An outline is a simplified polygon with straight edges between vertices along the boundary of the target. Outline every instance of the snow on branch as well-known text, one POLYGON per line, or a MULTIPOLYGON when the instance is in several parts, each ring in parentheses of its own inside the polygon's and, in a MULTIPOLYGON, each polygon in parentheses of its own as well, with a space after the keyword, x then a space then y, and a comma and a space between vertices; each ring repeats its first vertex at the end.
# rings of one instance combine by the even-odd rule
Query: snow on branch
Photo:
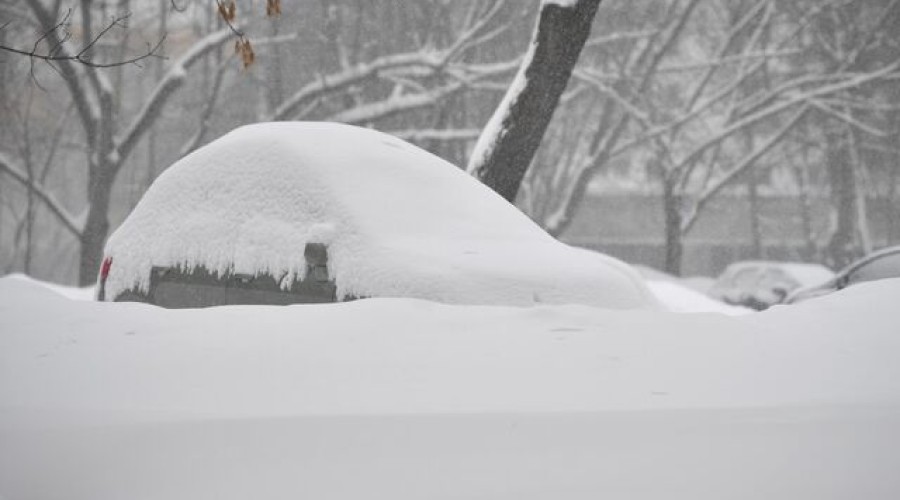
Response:
MULTIPOLYGON (((767 93, 765 99, 754 98, 751 104, 739 106, 744 108, 741 118, 718 132, 696 147, 685 158, 678 166, 692 162, 709 149, 743 128, 766 119, 791 107, 818 97, 826 96, 850 89, 856 88, 869 82, 884 79, 899 79, 900 60, 876 71, 861 74, 817 75, 799 78, 787 82, 767 93), (798 86, 819 83, 819 85, 794 94, 786 92, 798 86), (842 80, 835 83, 826 83, 832 80, 842 80)), ((700 110, 705 109, 708 102, 719 100, 727 94, 724 90, 696 109, 667 123, 646 131, 612 151, 610 157, 616 156, 631 148, 669 132, 674 128, 697 116, 700 110)))
POLYGON ((315 81, 308 84, 283 102, 276 110, 271 118, 273 120, 285 120, 290 118, 295 111, 309 101, 340 90, 370 78, 376 77, 381 72, 393 69, 409 67, 419 67, 436 68, 441 65, 441 61, 435 54, 421 51, 379 57, 368 63, 360 64, 332 75, 323 75, 315 81))
POLYGON ((627 40, 644 39, 650 38, 659 34, 659 30, 643 30, 641 31, 630 31, 608 34, 597 36, 593 36, 588 39, 585 44, 585 48, 605 45, 606 44, 627 40))
POLYGON ((556 5, 560 7, 567 8, 572 8, 576 5, 578 0, 542 0, 542 5, 556 5))
MULTIPOLYGON (((445 55, 438 55, 422 51, 380 57, 371 62, 358 65, 331 75, 323 75, 317 80, 308 84, 281 104, 269 119, 275 121, 286 120, 296 115, 299 108, 327 95, 338 92, 367 80, 382 77, 390 79, 397 79, 404 76, 419 77, 426 77, 441 73, 445 74, 469 86, 476 86, 476 81, 504 74, 514 70, 519 65, 516 61, 488 64, 445 64, 445 55)), ((345 112, 352 115, 352 109, 345 112)))
POLYGON ((213 84, 205 101, 204 107, 200 114, 198 129, 191 138, 187 140, 180 150, 179 157, 183 157, 192 152, 201 145, 209 131, 209 122, 216 105, 223 84, 228 62, 227 58, 221 62, 217 68, 213 84))
POLYGON ((367 123, 399 113, 431 105, 465 87, 462 83, 456 82, 445 86, 419 93, 403 95, 393 95, 384 100, 364 104, 332 115, 325 120, 352 124, 358 124, 367 123))
POLYGON ((804 103, 816 97, 830 94, 844 90, 855 88, 865 83, 894 74, 900 66, 900 60, 879 70, 874 72, 856 75, 841 82, 818 87, 788 97, 780 103, 764 108, 742 118, 724 129, 694 149, 681 163, 685 164, 694 161, 707 150, 735 132, 749 125, 760 121, 800 103, 804 103))
MULTIPOLYGON (((390 70, 382 72, 386 79, 400 82, 395 87, 395 91, 385 99, 363 104, 341 111, 330 116, 326 120, 346 123, 359 124, 367 123, 419 108, 433 105, 445 98, 466 88, 481 88, 480 81, 513 71, 518 64, 514 61, 510 62, 481 65, 451 65, 444 67, 446 73, 453 81, 442 86, 430 89, 421 88, 417 93, 403 94, 403 88, 412 86, 390 70)), ((434 139, 445 140, 463 140, 457 133, 437 134, 444 131, 417 131, 416 136, 423 137, 430 134, 434 139)), ((473 134, 473 130, 465 131, 467 136, 473 134)), ((479 133, 474 133, 474 139, 479 133)))
POLYGON ((145 132, 161 112, 168 100, 178 88, 184 84, 187 69, 203 57, 230 39, 231 35, 231 29, 223 29, 207 36, 192 46, 190 50, 173 63, 165 75, 160 81, 136 116, 122 134, 115 150, 121 160, 127 157, 145 132))
MULTIPOLYGON (((294 118, 310 105, 320 99, 366 81, 384 77, 397 78, 410 77, 425 78, 445 74, 460 80, 479 78, 488 75, 493 75, 508 69, 507 65, 463 64, 455 62, 470 48, 482 44, 507 28, 506 24, 485 33, 492 21, 505 3, 505 0, 495 0, 483 11, 473 6, 463 32, 449 47, 439 50, 424 48, 414 51, 386 55, 367 62, 348 67, 334 74, 322 75, 306 85, 282 102, 268 119, 273 120, 286 120, 294 118)), ((347 115, 353 115, 352 110, 347 110, 347 115)))
POLYGON ((437 141, 467 141, 477 139, 481 129, 471 128, 469 129, 412 129, 388 131, 386 133, 411 142, 419 142, 436 140, 437 141))

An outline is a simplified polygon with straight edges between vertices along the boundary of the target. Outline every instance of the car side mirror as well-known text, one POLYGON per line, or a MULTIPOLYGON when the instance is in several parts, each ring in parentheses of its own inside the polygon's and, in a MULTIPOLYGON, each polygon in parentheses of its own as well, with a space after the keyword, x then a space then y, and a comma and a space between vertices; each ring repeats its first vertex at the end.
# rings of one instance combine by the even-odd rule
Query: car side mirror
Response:
POLYGON ((326 245, 319 243, 307 243, 304 252, 307 268, 307 276, 312 279, 318 282, 325 282, 329 281, 327 269, 327 263, 328 259, 326 245))
POLYGON ((848 286, 850 279, 849 274, 846 274, 839 277, 835 280, 835 287, 838 291, 848 286))

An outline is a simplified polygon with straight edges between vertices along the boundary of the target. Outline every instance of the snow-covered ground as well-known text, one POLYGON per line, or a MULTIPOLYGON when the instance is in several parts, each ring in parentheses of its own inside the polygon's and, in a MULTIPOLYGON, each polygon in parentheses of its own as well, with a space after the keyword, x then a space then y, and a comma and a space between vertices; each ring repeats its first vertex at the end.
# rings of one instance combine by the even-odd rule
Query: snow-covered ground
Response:
POLYGON ((17 273, 5 276, 9 279, 19 280, 45 287, 67 298, 75 300, 94 300, 95 291, 95 287, 78 287, 62 285, 45 281, 39 280, 24 274, 17 273))
POLYGON ((729 315, 739 315, 751 313, 755 311, 744 307, 731 305, 712 298, 686 285, 677 282, 666 280, 646 280, 647 285, 650 290, 666 309, 675 312, 689 313, 694 312, 714 312, 729 315))
POLYGON ((740 316, 638 310, 616 311, 583 306, 497 307, 448 305, 409 299, 374 299, 338 304, 277 307, 237 306, 196 310, 163 310, 148 305, 74 301, 29 280, 0 278, 0 498, 17 499, 481 498, 890 499, 900 497, 900 384, 899 279, 867 283, 806 303, 740 316))

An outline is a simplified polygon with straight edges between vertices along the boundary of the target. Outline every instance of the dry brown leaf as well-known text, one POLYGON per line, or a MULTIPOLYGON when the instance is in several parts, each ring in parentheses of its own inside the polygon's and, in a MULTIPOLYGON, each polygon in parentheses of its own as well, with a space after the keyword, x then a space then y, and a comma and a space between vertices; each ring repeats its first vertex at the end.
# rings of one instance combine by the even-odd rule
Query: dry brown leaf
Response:
POLYGON ((270 17, 272 16, 276 16, 281 14, 281 4, 280 0, 267 0, 266 7, 266 15, 270 17))
POLYGON ((226 4, 222 2, 217 0, 217 5, 219 14, 225 21, 230 23, 234 21, 236 14, 236 5, 233 0, 226 4))
POLYGON ((226 6, 222 3, 221 2, 217 2, 218 11, 220 15, 223 19, 227 21, 228 19, 228 10, 226 6))
POLYGON ((251 44, 249 40, 245 39, 241 45, 241 56, 244 69, 248 68, 255 60, 255 55, 252 48, 251 44))

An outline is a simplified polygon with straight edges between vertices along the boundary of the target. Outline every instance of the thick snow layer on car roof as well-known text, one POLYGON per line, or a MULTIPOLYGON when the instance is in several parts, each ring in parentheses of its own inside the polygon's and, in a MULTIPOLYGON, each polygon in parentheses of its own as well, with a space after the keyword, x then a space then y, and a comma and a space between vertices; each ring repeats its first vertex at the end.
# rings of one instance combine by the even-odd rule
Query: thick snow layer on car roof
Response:
POLYGON ((413 297, 452 303, 529 305, 537 303, 577 303, 616 308, 637 307, 656 303, 638 275, 627 265, 609 257, 576 249, 556 241, 501 197, 446 161, 399 139, 376 131, 341 124, 308 122, 283 122, 249 125, 237 129, 174 164, 158 178, 106 246, 106 256, 114 259, 105 288, 107 299, 135 286, 147 289, 151 266, 202 266, 217 272, 268 273, 288 283, 305 273, 304 248, 308 241, 328 244, 330 274, 335 280, 339 297, 413 297))

